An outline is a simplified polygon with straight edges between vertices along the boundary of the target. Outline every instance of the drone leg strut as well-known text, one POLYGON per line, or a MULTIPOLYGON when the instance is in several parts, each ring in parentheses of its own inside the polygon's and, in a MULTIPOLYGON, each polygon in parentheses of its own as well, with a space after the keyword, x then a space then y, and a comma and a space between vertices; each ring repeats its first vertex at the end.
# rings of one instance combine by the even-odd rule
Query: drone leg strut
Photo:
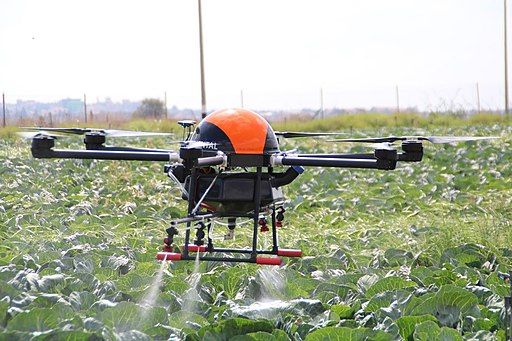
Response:
POLYGON ((211 221, 210 221, 207 226, 207 250, 211 251, 212 249, 213 251, 213 241, 211 237, 212 231, 211 232, 213 224, 211 221))
MULTIPOLYGON (((191 173, 191 178, 189 190, 188 195, 188 217, 193 217, 192 212, 194 208, 195 202, 196 190, 197 176, 197 172, 196 168, 192 168, 191 173)), ((185 246, 183 252, 183 258, 188 258, 189 254, 190 231, 191 226, 191 222, 189 220, 186 225, 185 238, 185 246)))
POLYGON ((273 246, 272 251, 276 253, 278 252, 278 240, 276 224, 276 220, 275 205, 272 209, 271 219, 272 223, 272 232, 273 246))
POLYGON ((257 254, 257 239, 259 222, 259 218, 261 199, 260 195, 261 193, 261 179, 262 167, 257 167, 255 178, 254 195, 254 203, 253 230, 253 234, 252 249, 251 258, 256 258, 257 254))

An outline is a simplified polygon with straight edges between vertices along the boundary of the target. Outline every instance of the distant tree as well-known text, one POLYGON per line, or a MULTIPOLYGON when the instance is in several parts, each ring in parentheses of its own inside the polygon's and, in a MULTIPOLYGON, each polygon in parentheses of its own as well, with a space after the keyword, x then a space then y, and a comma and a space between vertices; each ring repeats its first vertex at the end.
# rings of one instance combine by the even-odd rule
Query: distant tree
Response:
POLYGON ((149 118, 160 118, 165 117, 165 107, 164 102, 158 99, 152 98, 145 98, 141 103, 134 113, 134 117, 149 118))

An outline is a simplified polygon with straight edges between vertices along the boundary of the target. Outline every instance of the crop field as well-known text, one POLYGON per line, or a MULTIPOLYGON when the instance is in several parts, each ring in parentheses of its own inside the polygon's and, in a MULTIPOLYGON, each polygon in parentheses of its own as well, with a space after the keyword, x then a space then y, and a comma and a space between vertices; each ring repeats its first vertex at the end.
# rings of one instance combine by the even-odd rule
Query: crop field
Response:
MULTIPOLYGON (((425 145, 425 155, 422 163, 399 163, 396 171, 322 169, 310 168, 284 190, 287 197, 285 223, 279 231, 281 247, 303 249, 303 258, 286 260, 281 267, 205 262, 158 263, 155 259, 171 219, 185 216, 186 206, 178 189, 163 172, 163 163, 115 161, 37 160, 30 156, 30 140, 0 138, 0 340, 171 340, 401 340, 504 340, 504 297, 510 294, 509 282, 503 278, 512 268, 512 126, 500 124, 450 128, 429 128, 430 135, 495 135, 501 139, 449 145, 425 145)), ((302 152, 362 152, 370 149, 356 144, 333 144, 320 139, 286 140, 280 147, 284 150, 298 149, 302 152)), ((247 246, 251 236, 250 225, 237 226, 234 241, 222 241, 227 227, 215 223, 214 238, 218 244, 247 246)), ((427 133, 418 129, 391 128, 356 130, 352 134, 375 136, 427 133)), ((131 140, 117 139, 116 144, 169 148, 164 138, 131 140)), ((63 146, 79 147, 81 138, 58 141, 63 146)), ((259 242, 262 247, 271 245, 270 235, 261 232, 259 242)), ((176 239, 182 244, 183 232, 176 239)))

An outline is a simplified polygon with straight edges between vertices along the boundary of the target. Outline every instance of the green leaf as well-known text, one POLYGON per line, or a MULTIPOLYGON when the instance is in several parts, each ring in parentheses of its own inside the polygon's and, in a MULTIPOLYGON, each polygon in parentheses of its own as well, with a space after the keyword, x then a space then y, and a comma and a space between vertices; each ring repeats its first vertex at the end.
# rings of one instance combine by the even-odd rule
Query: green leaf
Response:
POLYGON ((43 276, 38 282, 38 289, 43 292, 54 292, 58 291, 58 289, 65 286, 66 282, 64 275, 60 274, 55 274, 51 275, 43 276))
POLYGON ((354 329, 343 327, 326 327, 324 328, 318 329, 307 335, 305 341, 343 341, 347 340, 356 341, 361 341, 370 339, 373 340, 392 340, 392 336, 382 331, 375 331, 371 329, 367 328, 360 328, 354 329))
POLYGON ((237 267, 232 267, 222 271, 221 275, 215 277, 214 285, 220 285, 222 289, 225 293, 228 298, 234 299, 237 294, 241 288, 245 287, 244 283, 247 281, 247 275, 242 273, 242 270, 237 267))
POLYGON ((328 283, 324 282, 319 284, 315 289, 311 295, 314 298, 316 298, 323 302, 326 302, 333 298, 338 299, 345 299, 350 292, 353 292, 353 288, 345 285, 341 285, 332 283, 328 283))
POLYGON ((229 340, 231 341, 242 341, 246 340, 251 341, 274 341, 277 339, 271 333, 265 332, 257 332, 253 333, 249 333, 245 335, 239 335, 234 337, 229 340))
POLYGON ((6 321, 7 313, 8 310, 10 305, 8 301, 6 300, 0 300, 0 325, 1 327, 5 326, 6 321))
POLYGON ((391 277, 386 277, 377 281, 377 282, 367 289, 366 294, 365 292, 366 297, 370 298, 374 296, 379 293, 385 292, 386 291, 397 290, 412 287, 418 285, 412 281, 408 281, 400 277, 394 276, 389 276, 391 277))
POLYGON ((461 265, 465 265, 473 267, 480 268, 485 261, 486 257, 483 253, 484 249, 481 245, 471 244, 465 244, 452 248, 446 249, 442 256, 440 260, 441 264, 446 263, 451 264, 455 266, 461 265))
POLYGON ((395 321, 399 328, 401 337, 406 340, 413 340, 413 334, 417 325, 423 322, 427 321, 431 321, 435 322, 437 321, 435 317, 431 315, 423 315, 419 316, 404 316, 395 321))
POLYGON ((478 318, 480 313, 477 307, 478 301, 477 296, 465 289, 452 284, 448 284, 441 287, 436 294, 429 293, 419 297, 413 297, 409 302, 403 312, 406 315, 420 315, 429 314, 437 317, 441 325, 452 326, 458 322, 462 316, 471 315, 478 318))
POLYGON ((198 332, 199 337, 204 337, 206 333, 210 333, 212 335, 216 335, 220 336, 225 340, 238 335, 244 335, 250 333, 261 331, 270 333, 273 331, 274 327, 272 323, 266 320, 251 320, 240 318, 235 318, 222 321, 202 328, 198 332))
POLYGON ((510 286, 506 284, 504 280, 500 279, 497 274, 494 272, 487 277, 486 282, 487 286, 492 290, 492 292, 503 297, 509 296, 510 292, 510 286))
POLYGON ((436 308, 435 293, 428 293, 419 297, 413 296, 406 306, 403 311, 403 315, 422 315, 429 314, 434 315, 436 312, 436 308))
POLYGON ((405 265, 411 263, 413 259, 413 255, 411 252, 403 250, 391 248, 385 251, 384 256, 385 259, 387 264, 386 265, 390 267, 405 265))
POLYGON ((354 310, 350 306, 343 304, 338 304, 336 305, 332 305, 330 309, 339 316, 340 319, 348 319, 353 318, 354 314, 354 310))
POLYGON ((32 332, 44 332, 56 328, 58 324, 59 320, 59 313, 55 310, 48 308, 35 308, 31 310, 26 312, 22 312, 13 317, 7 324, 7 330, 19 331, 32 332))
POLYGON ((85 341, 89 340, 94 339, 95 335, 95 334, 88 332, 75 330, 71 331, 64 331, 61 330, 53 332, 45 337, 44 338, 45 341, 85 341))
POLYGON ((465 316, 477 309, 478 299, 475 295, 467 290, 454 285, 446 285, 441 287, 435 296, 436 311, 436 315, 443 326, 444 325, 451 326, 459 320, 461 316, 465 316))
POLYGON ((190 329, 198 329, 209 324, 208 320, 200 315, 194 313, 181 310, 174 313, 170 315, 169 322, 169 326, 179 329, 189 328, 190 329))
POLYGON ((416 325, 413 335, 413 339, 416 341, 438 341, 438 335, 441 329, 436 322, 429 320, 420 323, 416 325))
POLYGON ((403 290, 398 290, 394 291, 386 291, 382 293, 377 294, 370 299, 367 303, 364 309, 365 312, 376 312, 382 308, 387 308, 391 306, 395 306, 396 308, 401 310, 406 303, 408 302, 412 295, 410 292, 403 290))
POLYGON ((153 327, 158 324, 167 324, 168 320, 166 310, 160 307, 144 308, 131 302, 122 302, 113 307, 107 308, 98 314, 97 318, 105 324, 115 328, 119 332, 123 332, 133 330, 144 330, 153 327))
POLYGON ((462 337, 457 330, 450 328, 446 327, 442 327, 440 332, 439 335, 439 339, 443 341, 462 341, 463 339, 462 337))
POLYGON ((286 332, 280 329, 274 329, 274 330, 272 333, 272 334, 275 338, 276 341, 290 341, 290 339, 286 332))
POLYGON ((83 292, 72 292, 69 296, 68 300, 72 307, 77 311, 90 309, 91 307, 95 302, 97 298, 95 294, 85 291, 81 291, 83 292))

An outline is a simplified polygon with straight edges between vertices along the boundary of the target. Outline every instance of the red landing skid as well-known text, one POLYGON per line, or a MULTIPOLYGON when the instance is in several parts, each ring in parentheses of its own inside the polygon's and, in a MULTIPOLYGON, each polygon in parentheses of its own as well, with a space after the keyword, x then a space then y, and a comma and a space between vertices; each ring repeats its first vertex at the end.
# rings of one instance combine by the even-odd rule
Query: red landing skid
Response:
MULTIPOLYGON (((237 262, 255 263, 262 265, 281 265, 283 260, 279 257, 274 257, 258 256, 255 258, 229 258, 223 257, 203 256, 198 258, 201 260, 214 261, 237 262)), ((181 253, 167 252, 158 252, 156 256, 156 260, 163 261, 194 260, 197 258, 196 257, 185 255, 181 253)), ((278 249, 277 252, 267 251, 259 252, 262 253, 285 257, 302 257, 302 250, 286 249, 278 249)), ((188 245, 188 252, 207 252, 207 246, 188 245)), ((214 252, 228 252, 251 253, 251 250, 243 249, 239 250, 223 249, 215 249, 214 252)))

